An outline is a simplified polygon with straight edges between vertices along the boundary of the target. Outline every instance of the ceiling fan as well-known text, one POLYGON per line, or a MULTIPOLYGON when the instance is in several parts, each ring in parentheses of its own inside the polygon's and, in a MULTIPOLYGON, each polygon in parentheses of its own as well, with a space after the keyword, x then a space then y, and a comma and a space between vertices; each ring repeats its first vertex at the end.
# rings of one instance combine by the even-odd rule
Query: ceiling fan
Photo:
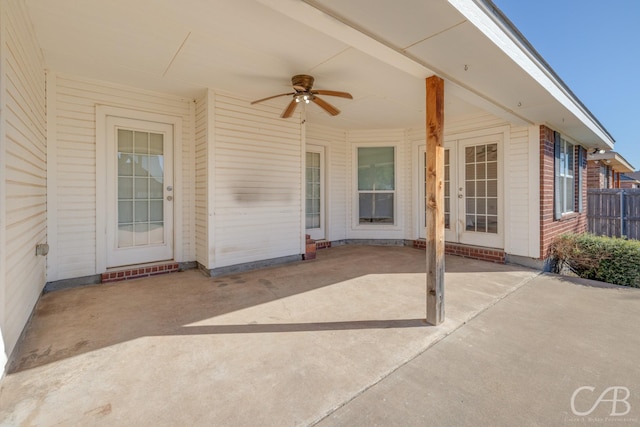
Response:
POLYGON ((295 109, 300 102, 308 103, 313 102, 322 108, 328 113, 333 116, 337 115, 341 112, 334 106, 315 95, 323 95, 340 97, 349 99, 353 99, 352 95, 346 92, 327 90, 312 90, 314 79, 312 76, 302 74, 293 76, 291 80, 294 92, 281 94, 268 97, 251 102, 251 105, 279 97, 293 95, 293 98, 281 115, 282 119, 291 117, 295 109))

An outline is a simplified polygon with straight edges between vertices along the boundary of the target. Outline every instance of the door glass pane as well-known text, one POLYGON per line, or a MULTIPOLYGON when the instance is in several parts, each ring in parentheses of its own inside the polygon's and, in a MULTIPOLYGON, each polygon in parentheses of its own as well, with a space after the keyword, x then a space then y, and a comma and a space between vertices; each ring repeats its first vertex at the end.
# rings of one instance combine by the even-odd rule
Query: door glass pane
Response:
POLYGON ((486 177, 486 164, 484 163, 480 163, 476 164, 476 178, 481 179, 485 179, 486 177))
POLYGON ((120 248, 129 247, 133 246, 133 235, 134 237, 133 229, 133 225, 130 224, 126 225, 118 225, 118 244, 120 248))
POLYGON ((144 199, 148 199, 149 193, 149 179, 146 177, 138 178, 136 176, 134 184, 134 192, 136 200, 144 199))
POLYGON ((118 201, 118 215, 119 219, 122 224, 128 224, 133 223, 133 201, 118 201))
POLYGON ((133 131, 129 130, 122 129, 118 129, 118 151, 121 153, 133 153, 133 131))
POLYGON ((133 186, 134 181, 133 178, 127 177, 118 177, 118 199, 124 199, 131 200, 133 199, 134 185, 133 186))
POLYGON ((497 144, 493 143, 495 144, 488 144, 487 147, 487 161, 489 162, 493 161, 497 161, 498 148, 497 144))
POLYGON ((139 223, 144 222, 144 223, 148 222, 149 218, 149 214, 148 210, 149 206, 149 202, 146 200, 135 200, 134 203, 134 222, 139 223))
POLYGON ((473 147, 466 147, 465 150, 465 164, 471 164, 475 162, 475 151, 473 147))
POLYGON ((148 140, 149 142, 149 133, 145 132, 140 132, 136 131, 134 134, 134 152, 141 154, 149 154, 148 140))
POLYGON ((161 134, 151 133, 149 136, 149 154, 163 155, 163 135, 161 134))
POLYGON ((487 217, 487 232, 497 234, 498 232, 498 225, 497 216, 493 216, 489 215, 487 217))
POLYGON ((306 208, 305 229, 315 229, 321 227, 321 199, 320 194, 321 178, 320 157, 320 153, 314 152, 306 152, 306 169, 305 173, 306 179, 306 208))
POLYGON ((118 153, 118 167, 120 176, 133 176, 133 154, 118 153))
POLYGON ((164 243, 164 173, 163 162, 164 134, 118 129, 117 135, 118 161, 117 197, 118 201, 118 220, 117 247, 121 248, 164 243))
POLYGON ((471 147, 465 147, 465 188, 466 230, 470 231, 496 234, 498 230, 497 202, 498 190, 498 144, 481 144, 471 147))
POLYGON ((134 242, 135 246, 145 246, 149 244, 149 237, 148 233, 149 229, 148 227, 148 223, 142 223, 134 224, 134 242))

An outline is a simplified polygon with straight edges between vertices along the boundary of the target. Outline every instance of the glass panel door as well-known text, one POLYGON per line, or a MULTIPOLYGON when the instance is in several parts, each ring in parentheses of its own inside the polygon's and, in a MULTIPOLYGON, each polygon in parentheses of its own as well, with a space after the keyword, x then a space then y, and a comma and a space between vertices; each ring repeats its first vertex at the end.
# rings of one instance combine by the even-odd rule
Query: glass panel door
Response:
POLYGON ((146 132, 123 129, 118 129, 117 134, 118 179, 117 188, 118 210, 117 218, 118 228, 116 247, 120 248, 145 246, 165 243, 164 234, 164 199, 163 195, 164 179, 164 157, 163 152, 164 136, 158 133, 146 132))
POLYGON ((114 267, 168 260, 173 259, 173 196, 173 126, 168 124, 108 116, 107 121, 107 174, 107 267, 114 267))
POLYGON ((466 208, 465 227, 466 231, 479 232, 497 234, 498 230, 497 194, 498 184, 498 173, 497 160, 498 148, 496 143, 465 147, 465 192, 466 208))
POLYGON ((309 229, 320 228, 320 223, 320 153, 308 152, 306 154, 306 228, 309 229))
POLYGON ((305 179, 306 185, 305 190, 305 225, 306 233, 310 235, 312 239, 317 240, 325 239, 324 226, 324 147, 318 146, 308 146, 307 149, 305 163, 305 179))
POLYGON ((458 171, 459 181, 457 199, 450 198, 450 203, 456 200, 459 225, 458 236, 458 242, 481 246, 503 248, 501 205, 501 157, 500 148, 501 134, 482 137, 472 138, 458 141, 459 153, 458 171))

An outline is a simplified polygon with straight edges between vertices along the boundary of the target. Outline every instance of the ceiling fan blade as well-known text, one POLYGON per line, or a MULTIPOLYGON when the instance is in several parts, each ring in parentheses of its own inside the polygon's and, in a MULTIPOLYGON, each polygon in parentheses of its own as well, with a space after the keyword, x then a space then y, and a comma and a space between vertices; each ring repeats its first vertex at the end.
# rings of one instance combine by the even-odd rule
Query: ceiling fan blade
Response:
POLYGON ((294 98, 289 104, 282 114, 280 118, 287 118, 291 117, 298 104, 294 98))
POLYGON ((338 91, 326 90, 312 90, 311 92, 312 94, 316 94, 323 95, 340 97, 344 98, 353 99, 352 95, 350 93, 338 91))
POLYGON ((337 116, 340 112, 337 108, 325 101, 320 98, 316 97, 313 97, 312 100, 315 103, 326 111, 333 116, 337 116))
POLYGON ((251 105, 265 101, 275 98, 283 96, 289 96, 295 94, 295 92, 291 92, 293 93, 288 93, 280 94, 268 97, 251 102, 251 105))

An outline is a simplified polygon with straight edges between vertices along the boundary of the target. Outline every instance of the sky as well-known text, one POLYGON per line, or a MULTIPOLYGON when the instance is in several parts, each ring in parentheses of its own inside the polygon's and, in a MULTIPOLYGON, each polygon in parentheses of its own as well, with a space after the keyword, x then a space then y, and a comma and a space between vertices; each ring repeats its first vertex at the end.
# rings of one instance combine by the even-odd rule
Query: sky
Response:
POLYGON ((494 4, 508 17, 567 85, 616 140, 614 150, 640 171, 640 0, 493 0, 494 4))

